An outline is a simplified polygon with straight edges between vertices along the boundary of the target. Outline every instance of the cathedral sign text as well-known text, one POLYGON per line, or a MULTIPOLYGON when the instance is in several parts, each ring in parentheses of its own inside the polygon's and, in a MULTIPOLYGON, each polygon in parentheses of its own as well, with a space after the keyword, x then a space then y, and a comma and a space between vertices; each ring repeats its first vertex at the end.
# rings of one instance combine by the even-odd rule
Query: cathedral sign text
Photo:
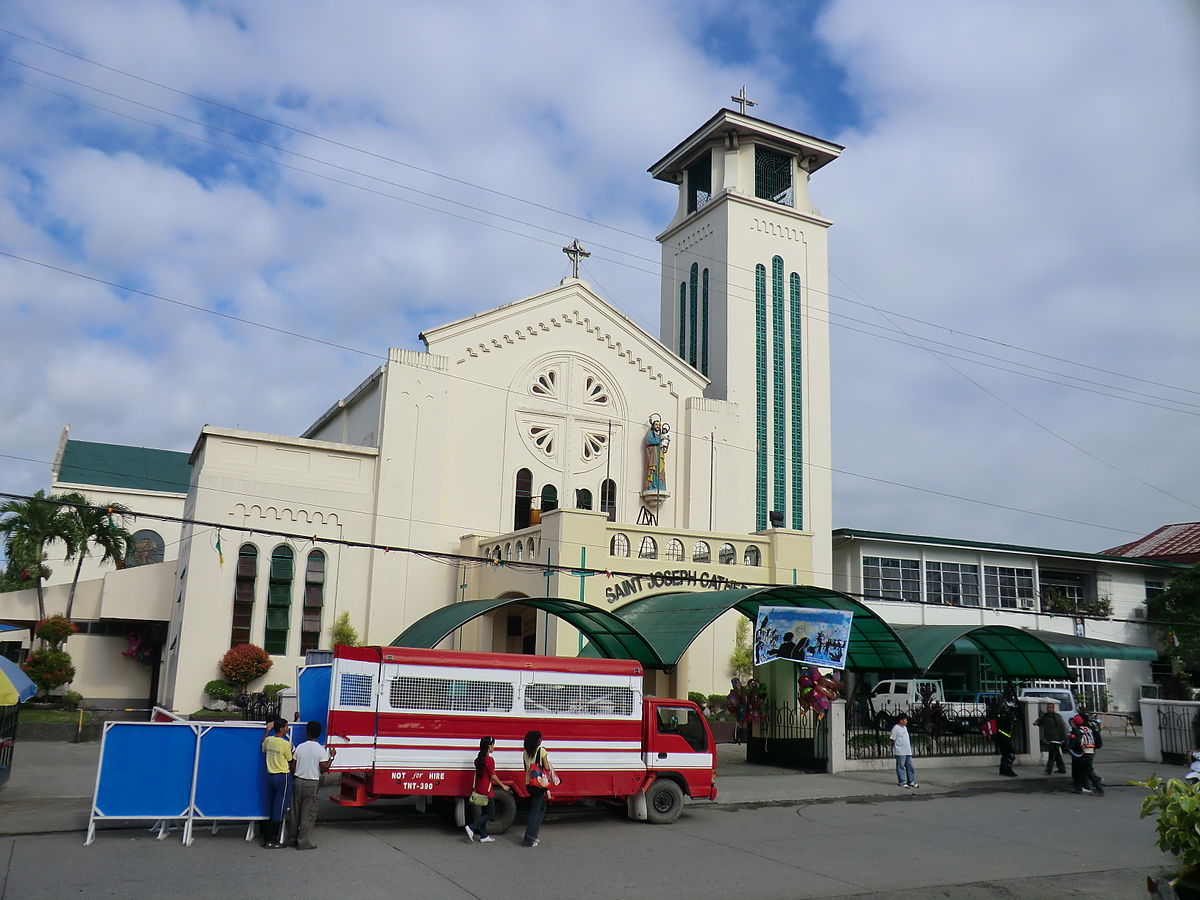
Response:
POLYGON ((605 595, 608 602, 612 603, 643 591, 665 587, 699 588, 709 590, 725 590, 745 588, 748 586, 722 576, 696 570, 676 569, 678 570, 663 570, 629 577, 605 589, 605 595))

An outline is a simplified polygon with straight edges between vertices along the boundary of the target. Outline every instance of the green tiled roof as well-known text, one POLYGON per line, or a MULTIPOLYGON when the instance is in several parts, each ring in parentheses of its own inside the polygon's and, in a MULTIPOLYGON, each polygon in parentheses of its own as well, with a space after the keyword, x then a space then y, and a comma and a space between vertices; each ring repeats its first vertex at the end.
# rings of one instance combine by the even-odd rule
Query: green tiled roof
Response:
POLYGON ((187 493, 191 472, 188 452, 175 451, 71 440, 67 440, 56 480, 63 483, 167 492, 187 493))

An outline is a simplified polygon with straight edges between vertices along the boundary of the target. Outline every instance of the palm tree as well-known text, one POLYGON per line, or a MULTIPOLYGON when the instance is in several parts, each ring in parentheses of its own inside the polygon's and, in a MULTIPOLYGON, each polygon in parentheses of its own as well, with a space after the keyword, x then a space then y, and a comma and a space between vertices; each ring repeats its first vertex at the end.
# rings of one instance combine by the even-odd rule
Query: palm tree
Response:
POLYGON ((10 559, 19 560, 26 569, 32 571, 37 595, 39 620, 46 618, 43 590, 43 581, 51 572, 44 564, 47 545, 57 539, 69 544, 73 532, 68 516, 63 513, 61 497, 54 495, 48 497, 39 489, 32 497, 25 500, 10 500, 0 505, 0 533, 4 535, 5 552, 10 559))
POLYGON ((125 522, 130 512, 129 508, 119 503, 92 504, 84 495, 74 492, 58 497, 65 506, 63 512, 70 524, 70 537, 67 543, 66 560, 76 559, 76 565, 67 600, 65 617, 71 621, 75 594, 84 558, 89 556, 92 544, 102 550, 101 564, 113 561, 118 569, 124 568, 126 557, 132 544, 132 536, 125 526, 125 522), (119 517, 119 525, 114 516, 119 517))

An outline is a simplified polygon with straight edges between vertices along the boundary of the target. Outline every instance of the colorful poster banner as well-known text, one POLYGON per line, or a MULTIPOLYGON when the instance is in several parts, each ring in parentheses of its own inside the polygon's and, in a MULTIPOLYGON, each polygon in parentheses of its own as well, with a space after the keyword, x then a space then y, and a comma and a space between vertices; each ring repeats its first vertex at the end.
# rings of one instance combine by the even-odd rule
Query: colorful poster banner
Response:
POLYGON ((848 611, 808 608, 761 606, 758 612, 754 641, 754 659, 756 666, 779 660, 789 660, 806 665, 830 668, 844 669, 853 613, 848 611))

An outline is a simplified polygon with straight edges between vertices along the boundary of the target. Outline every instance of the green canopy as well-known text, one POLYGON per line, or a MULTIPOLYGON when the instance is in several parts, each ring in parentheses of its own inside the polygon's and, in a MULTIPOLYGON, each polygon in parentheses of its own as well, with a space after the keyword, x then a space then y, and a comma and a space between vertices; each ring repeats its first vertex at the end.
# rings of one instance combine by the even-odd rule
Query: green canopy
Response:
POLYGON ((971 652, 983 653, 993 670, 1003 677, 1043 678, 1069 681, 1073 677, 1054 648, 1036 634, 1009 625, 894 625, 894 629, 911 653, 921 671, 927 671, 946 650, 959 651, 959 647, 971 646, 971 652))
MULTIPOLYGON (((1123 659, 1147 661, 1156 661, 1159 655, 1157 651, 1148 647, 1127 645, 1115 642, 1044 630, 1027 629, 1027 632, 1041 639, 1061 657, 1112 659, 1123 659)), ((972 646, 956 646, 956 652, 977 652, 972 646)))
MULTIPOLYGON (((850 596, 830 589, 802 585, 730 590, 659 593, 637 599, 614 610, 622 620, 648 640, 666 667, 673 667, 692 643, 712 622, 733 608, 755 621, 760 606, 787 606, 845 610, 853 613, 850 639, 847 651, 847 668, 863 670, 914 670, 918 668, 911 654, 890 626, 874 612, 850 596)), ((582 656, 599 656, 601 650, 585 647, 582 656)))
POLYGON ((562 619, 580 631, 596 651, 595 655, 610 658, 638 660, 647 668, 663 668, 665 663, 653 647, 637 630, 611 611, 574 600, 551 598, 510 597, 465 601, 436 609, 412 624, 392 642, 391 646, 431 648, 471 620, 506 606, 517 605, 538 609, 562 619))

